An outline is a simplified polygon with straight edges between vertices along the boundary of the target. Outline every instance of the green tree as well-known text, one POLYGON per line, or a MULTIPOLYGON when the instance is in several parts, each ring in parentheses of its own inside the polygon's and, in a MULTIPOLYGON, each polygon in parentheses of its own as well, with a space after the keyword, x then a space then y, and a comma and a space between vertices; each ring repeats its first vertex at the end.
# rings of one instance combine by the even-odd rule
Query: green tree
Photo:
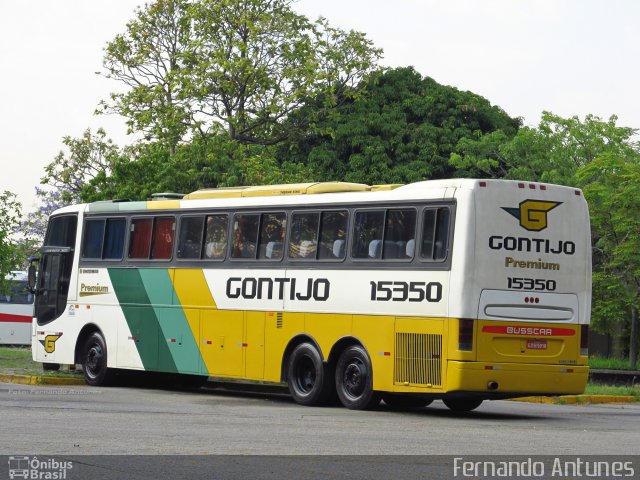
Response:
MULTIPOLYGON (((451 87, 441 85, 429 77, 423 77, 411 67, 378 72, 368 77, 366 86, 360 96, 347 101, 326 118, 316 123, 313 129, 299 131, 290 141, 278 146, 278 158, 282 161, 291 161, 310 164, 319 180, 343 180, 367 183, 403 183, 450 176, 454 170, 447 162, 453 149, 463 138, 472 137, 478 132, 485 134, 496 133, 505 141, 515 134, 519 126, 519 120, 511 118, 498 107, 492 105, 485 99, 470 92, 463 92, 451 87)), ((316 105, 311 103, 305 108, 314 109, 316 105)))
POLYGON ((10 272, 20 266, 24 265, 24 259, 19 256, 24 252, 12 237, 18 227, 21 216, 21 204, 16 200, 16 195, 8 191, 4 191, 0 196, 0 292, 6 291, 9 285, 5 278, 10 272))
POLYGON ((91 195, 95 196, 96 192, 100 190, 100 182, 110 175, 114 162, 120 153, 118 148, 106 135, 104 129, 98 129, 94 135, 88 128, 81 137, 75 138, 68 136, 64 137, 63 144, 67 147, 67 151, 60 151, 53 161, 45 167, 45 173, 40 182, 51 187, 60 194, 59 203, 66 204, 79 201, 83 196, 91 195))
POLYGON ((125 84, 125 92, 112 94, 111 101, 103 106, 127 117, 131 131, 145 132, 148 139, 167 144, 172 155, 189 130, 203 136, 226 131, 230 139, 245 144, 275 144, 287 137, 297 128, 303 128, 324 111, 333 107, 349 88, 355 86, 372 67, 381 54, 362 33, 333 28, 323 19, 313 22, 291 10, 292 0, 159 0, 136 12, 136 18, 127 25, 127 32, 110 42, 105 53, 105 75, 125 84), (298 124, 283 121, 311 98, 321 100, 320 107, 308 112, 310 117, 297 116, 298 124))
POLYGON ((110 100, 101 102, 97 113, 115 112, 126 118, 130 133, 141 132, 147 140, 153 140, 162 143, 171 153, 175 153, 176 147, 183 138, 192 122, 192 106, 184 94, 182 71, 192 32, 189 11, 190 2, 183 0, 159 0, 145 7, 136 9, 135 19, 127 24, 125 33, 116 36, 106 47, 103 60, 104 76, 125 84, 125 91, 110 94, 110 100))
POLYGON ((513 138, 506 138, 499 131, 486 134, 479 132, 472 136, 461 139, 457 144, 450 158, 451 165, 455 167, 459 176, 517 179, 569 185, 575 185, 577 181, 575 175, 579 168, 587 165, 596 158, 603 155, 612 155, 625 156, 633 152, 633 129, 617 126, 617 117, 613 116, 606 122, 596 116, 588 115, 582 121, 578 117, 564 118, 544 111, 538 128, 522 127, 513 138))
POLYGON ((594 259, 595 267, 593 277, 593 318, 595 327, 602 331, 609 331, 613 322, 623 323, 629 337, 629 368, 634 368, 638 359, 640 292, 640 149, 626 156, 606 154, 595 158, 577 172, 577 177, 589 203, 594 243, 594 259))

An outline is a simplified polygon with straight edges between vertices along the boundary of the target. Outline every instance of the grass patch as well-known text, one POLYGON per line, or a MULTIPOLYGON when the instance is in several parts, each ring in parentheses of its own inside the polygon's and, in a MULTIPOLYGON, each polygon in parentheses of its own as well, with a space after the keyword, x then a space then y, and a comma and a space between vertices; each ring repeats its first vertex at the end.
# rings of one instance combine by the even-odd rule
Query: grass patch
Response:
POLYGON ((31 358, 31 350, 27 347, 0 347, 0 369, 8 368, 12 369, 17 368, 25 368, 30 366, 34 363, 31 358))
MULTIPOLYGON (((631 368, 630 369, 628 359, 610 358, 605 358, 597 356, 592 356, 594 357, 589 357, 589 367, 596 369, 624 370, 635 370, 631 368)), ((636 370, 640 370, 640 359, 636 365, 635 371, 636 370)))
POLYGON ((590 395, 604 395, 627 396, 635 396, 636 401, 640 401, 640 385, 632 386, 617 386, 605 385, 593 383, 589 383, 586 387, 585 394, 590 395))
POLYGON ((0 348, 0 373, 5 373, 31 375, 62 376, 75 376, 82 372, 72 370, 68 370, 63 367, 58 371, 44 371, 41 363, 33 361, 30 347, 10 347, 4 346, 0 348))

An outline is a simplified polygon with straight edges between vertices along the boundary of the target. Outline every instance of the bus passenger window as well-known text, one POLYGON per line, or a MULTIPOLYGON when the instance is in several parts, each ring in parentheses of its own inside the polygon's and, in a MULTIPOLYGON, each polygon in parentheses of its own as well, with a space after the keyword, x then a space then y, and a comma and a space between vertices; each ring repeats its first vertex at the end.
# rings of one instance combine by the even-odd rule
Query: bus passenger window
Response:
POLYGON ((149 257, 151 242, 152 220, 151 218, 137 219, 133 219, 131 223, 128 258, 132 259, 148 259, 149 257))
POLYGON ((385 232, 383 250, 382 254, 384 259, 407 259, 407 243, 411 240, 415 238, 416 218, 416 211, 413 209, 404 209, 400 210, 391 210, 387 211, 385 232))
POLYGON ((200 259, 204 226, 204 216, 197 216, 195 217, 182 217, 180 225, 178 248, 177 257, 183 259, 200 259))
POLYGON ((104 244, 102 254, 102 259, 118 260, 123 258, 124 243, 126 228, 126 220, 123 218, 116 218, 114 219, 107 219, 106 229, 104 239, 104 244))
POLYGON ((318 254, 318 258, 323 260, 327 259, 340 260, 344 259, 346 252, 346 238, 348 215, 347 211, 340 211, 338 212, 323 212, 321 217, 320 234, 320 248, 318 254))
POLYGON ((382 243, 385 211, 362 211, 356 213, 355 222, 354 235, 352 247, 352 254, 354 258, 368 259, 380 259, 382 251, 382 243))
POLYGON ((315 259, 316 255, 318 240, 318 235, 319 213, 314 212, 310 213, 296 213, 292 215, 291 234, 289 249, 289 257, 293 259, 315 259))
POLYGON ((151 259, 162 259, 166 260, 171 259, 172 255, 174 235, 175 225, 175 219, 172 217, 166 217, 162 218, 156 218, 154 223, 151 259))
POLYGON ((102 247, 105 224, 105 219, 100 219, 98 220, 87 220, 85 223, 85 229, 82 248, 82 258, 99 259, 102 257, 102 247))
POLYGON ((283 248, 285 236, 286 216, 284 213, 276 213, 272 214, 262 214, 260 239, 258 253, 258 258, 263 259, 280 260, 283 255, 283 248))
POLYGON ((237 214, 234 216, 233 233, 233 241, 232 258, 256 259, 256 248, 260 216, 256 214, 237 214))
POLYGON ((449 229, 449 223, 450 213, 448 208, 444 207, 438 208, 429 208, 424 210, 421 255, 423 260, 440 262, 446 260, 448 252, 447 249, 449 229))
POLYGON ((205 246, 205 258, 210 259, 224 259, 226 255, 227 245, 228 214, 220 214, 218 215, 211 215, 207 216, 205 246))

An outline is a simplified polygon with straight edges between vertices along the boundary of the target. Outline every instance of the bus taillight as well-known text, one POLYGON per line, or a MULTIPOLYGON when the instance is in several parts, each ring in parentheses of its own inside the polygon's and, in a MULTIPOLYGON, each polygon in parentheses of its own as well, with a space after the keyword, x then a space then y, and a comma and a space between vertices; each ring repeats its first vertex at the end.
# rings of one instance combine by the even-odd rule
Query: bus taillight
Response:
POLYGON ((473 319, 459 319, 459 343, 458 350, 465 351, 473 351, 473 343, 474 323, 473 319))
POLYGON ((580 355, 583 356, 588 356, 588 348, 589 340, 588 342, 589 330, 589 325, 584 324, 586 325, 581 325, 580 336, 580 355))

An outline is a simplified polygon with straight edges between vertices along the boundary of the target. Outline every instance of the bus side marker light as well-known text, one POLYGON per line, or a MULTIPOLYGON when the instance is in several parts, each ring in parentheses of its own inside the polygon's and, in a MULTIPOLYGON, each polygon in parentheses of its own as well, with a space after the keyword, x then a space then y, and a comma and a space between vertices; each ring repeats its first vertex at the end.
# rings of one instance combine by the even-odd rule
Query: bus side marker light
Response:
POLYGON ((211 345, 213 342, 210 340, 203 340, 203 344, 206 345, 211 345))
POLYGON ((561 369, 560 372, 563 373, 572 373, 575 371, 572 369, 561 369))
POLYGON ((379 355, 382 356, 390 356, 391 354, 391 352, 379 352, 379 355))

